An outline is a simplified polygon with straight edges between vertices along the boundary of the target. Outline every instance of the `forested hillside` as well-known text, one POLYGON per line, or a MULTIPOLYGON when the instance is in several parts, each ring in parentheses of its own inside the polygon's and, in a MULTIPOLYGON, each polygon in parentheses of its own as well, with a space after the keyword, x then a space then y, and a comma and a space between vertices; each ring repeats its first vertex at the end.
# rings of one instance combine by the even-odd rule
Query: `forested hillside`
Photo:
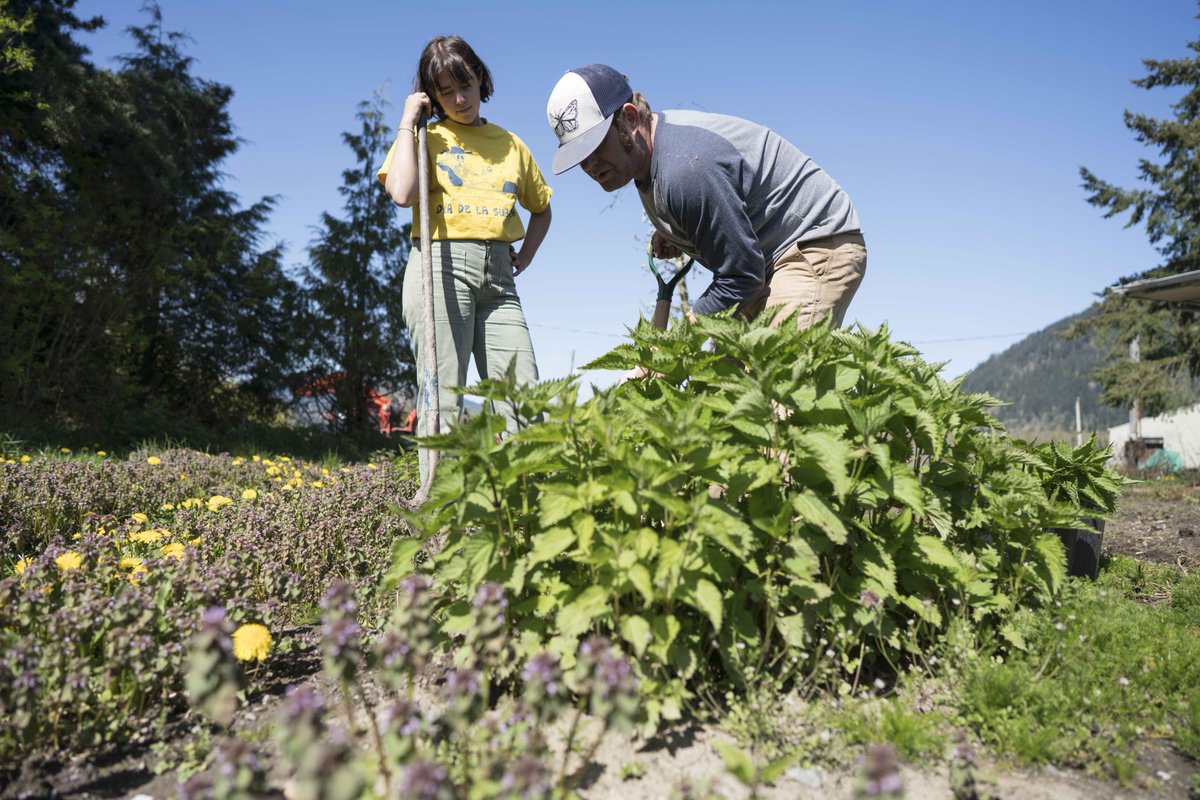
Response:
POLYGON ((1085 339, 1065 339, 1060 335, 1076 321, 1095 312, 1089 310, 1061 320, 1031 335, 1004 351, 985 360, 968 375, 964 387, 973 392, 986 392, 1011 404, 994 409, 994 414, 1015 432, 1030 431, 1044 432, 1075 430, 1075 397, 1080 399, 1083 427, 1085 431, 1104 429, 1128 420, 1128 410, 1103 406, 1099 401, 1101 386, 1090 376, 1104 361, 1102 351, 1085 339))

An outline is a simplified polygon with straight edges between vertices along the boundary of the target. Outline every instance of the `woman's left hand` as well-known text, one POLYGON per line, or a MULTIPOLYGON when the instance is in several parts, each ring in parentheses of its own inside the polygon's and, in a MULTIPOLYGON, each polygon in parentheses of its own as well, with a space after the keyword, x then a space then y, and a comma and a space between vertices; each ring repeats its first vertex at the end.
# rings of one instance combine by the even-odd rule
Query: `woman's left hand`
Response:
POLYGON ((525 262, 521 253, 511 246, 510 247, 510 259, 512 263, 514 276, 518 276, 528 267, 528 263, 525 262))

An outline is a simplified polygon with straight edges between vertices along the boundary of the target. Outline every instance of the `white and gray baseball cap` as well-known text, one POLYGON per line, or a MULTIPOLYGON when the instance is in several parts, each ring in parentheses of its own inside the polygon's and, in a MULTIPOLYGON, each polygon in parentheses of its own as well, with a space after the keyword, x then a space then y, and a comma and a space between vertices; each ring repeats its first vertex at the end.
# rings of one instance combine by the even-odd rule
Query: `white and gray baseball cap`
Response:
POLYGON ((579 164, 597 148, 609 130, 614 115, 626 103, 631 101, 633 92, 627 80, 621 73, 609 66, 601 64, 592 64, 567 71, 552 90, 547 106, 548 121, 560 143, 552 165, 553 173, 560 174, 579 164))

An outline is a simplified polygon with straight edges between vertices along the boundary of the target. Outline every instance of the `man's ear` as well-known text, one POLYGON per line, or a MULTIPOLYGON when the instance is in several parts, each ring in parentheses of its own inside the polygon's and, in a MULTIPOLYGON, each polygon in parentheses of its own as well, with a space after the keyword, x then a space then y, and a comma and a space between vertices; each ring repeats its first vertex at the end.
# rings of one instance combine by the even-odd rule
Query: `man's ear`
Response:
POLYGON ((621 113, 628 124, 629 130, 636 130, 640 122, 640 117, 637 106, 632 103, 626 102, 621 109, 621 113))

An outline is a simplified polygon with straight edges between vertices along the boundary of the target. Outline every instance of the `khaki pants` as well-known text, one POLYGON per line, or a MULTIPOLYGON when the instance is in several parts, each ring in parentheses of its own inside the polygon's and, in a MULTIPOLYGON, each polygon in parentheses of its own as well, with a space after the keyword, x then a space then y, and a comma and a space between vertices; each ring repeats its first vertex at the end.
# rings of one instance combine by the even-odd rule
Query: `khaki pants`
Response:
POLYGON ((826 316, 831 316, 833 327, 841 327, 847 309, 865 273, 867 256, 864 238, 861 233, 854 232, 793 244, 769 267, 766 284, 759 294, 743 306, 743 313, 751 320, 767 309, 778 306, 774 313, 776 321, 799 309, 797 320, 800 328, 811 327, 826 316))

